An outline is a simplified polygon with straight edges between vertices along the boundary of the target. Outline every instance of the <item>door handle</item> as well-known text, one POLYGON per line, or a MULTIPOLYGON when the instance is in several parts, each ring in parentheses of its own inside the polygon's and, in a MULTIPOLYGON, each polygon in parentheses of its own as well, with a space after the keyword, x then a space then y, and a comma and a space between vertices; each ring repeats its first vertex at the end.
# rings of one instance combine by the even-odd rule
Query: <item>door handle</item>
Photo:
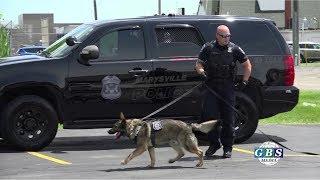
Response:
POLYGON ((134 75, 140 75, 145 74, 149 72, 149 70, 141 69, 132 69, 134 70, 129 70, 128 73, 134 75))

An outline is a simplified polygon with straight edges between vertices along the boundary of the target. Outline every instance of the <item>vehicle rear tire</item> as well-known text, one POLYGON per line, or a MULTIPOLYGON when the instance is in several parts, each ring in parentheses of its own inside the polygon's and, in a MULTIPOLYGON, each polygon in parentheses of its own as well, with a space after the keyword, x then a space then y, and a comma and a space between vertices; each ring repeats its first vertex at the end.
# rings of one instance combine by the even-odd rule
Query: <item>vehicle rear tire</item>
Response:
POLYGON ((57 114, 55 110, 49 102, 42 98, 38 96, 30 95, 24 95, 17 98, 8 103, 2 114, 2 118, 1 125, 3 131, 2 135, 9 143, 22 150, 35 151, 39 150, 49 145, 54 138, 57 132, 58 126, 58 119, 57 114))
POLYGON ((255 132, 257 128, 259 119, 258 116, 258 111, 254 102, 248 96, 243 93, 237 91, 236 96, 236 103, 235 107, 239 112, 243 114, 244 117, 243 117, 235 112, 235 135, 236 135, 235 139, 235 143, 240 143, 245 141, 249 139, 255 132))
MULTIPOLYGON (((240 118, 242 117, 235 112, 234 111, 235 119, 235 143, 240 143, 245 141, 249 139, 255 132, 257 128, 258 124, 258 111, 254 102, 248 96, 243 93, 239 92, 236 92, 236 102, 235 107, 238 111, 242 113, 245 118, 240 118)), ((196 135, 199 140, 204 141, 208 141, 208 135, 200 132, 195 132, 196 135)))

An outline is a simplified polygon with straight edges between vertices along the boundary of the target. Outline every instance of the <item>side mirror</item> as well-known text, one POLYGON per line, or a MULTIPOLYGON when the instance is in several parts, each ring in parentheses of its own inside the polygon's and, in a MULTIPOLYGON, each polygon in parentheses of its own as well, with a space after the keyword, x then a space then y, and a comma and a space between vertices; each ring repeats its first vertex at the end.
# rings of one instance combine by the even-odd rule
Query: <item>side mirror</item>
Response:
POLYGON ((73 36, 70 36, 66 38, 66 41, 65 41, 68 46, 75 46, 73 45, 78 44, 81 42, 77 42, 77 38, 73 36))
POLYGON ((87 66, 90 66, 89 61, 89 60, 94 59, 100 58, 99 57, 99 48, 95 45, 91 45, 89 46, 85 46, 87 47, 83 48, 80 54, 80 59, 78 60, 79 62, 80 63, 87 66))

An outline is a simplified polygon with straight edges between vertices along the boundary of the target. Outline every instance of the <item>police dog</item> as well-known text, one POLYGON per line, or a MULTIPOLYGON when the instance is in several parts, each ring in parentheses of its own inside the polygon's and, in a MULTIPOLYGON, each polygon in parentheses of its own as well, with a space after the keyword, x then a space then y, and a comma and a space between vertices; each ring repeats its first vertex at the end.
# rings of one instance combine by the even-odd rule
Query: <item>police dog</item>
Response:
POLYGON ((153 121, 143 121, 140 119, 126 119, 122 112, 120 115, 120 120, 116 122, 113 126, 108 132, 110 134, 116 134, 117 138, 121 136, 127 136, 130 140, 135 140, 137 146, 135 150, 120 163, 124 165, 134 158, 140 155, 147 150, 148 150, 150 156, 151 162, 148 167, 152 168, 155 164, 155 153, 154 148, 159 145, 168 144, 176 151, 178 155, 176 157, 169 160, 169 163, 173 163, 181 158, 185 155, 183 149, 183 148, 188 151, 197 155, 199 160, 196 167, 201 167, 203 164, 203 151, 199 148, 197 139, 193 131, 199 131, 204 133, 208 133, 217 124, 217 120, 208 121, 200 124, 188 124, 179 120, 168 119, 164 119, 153 121))

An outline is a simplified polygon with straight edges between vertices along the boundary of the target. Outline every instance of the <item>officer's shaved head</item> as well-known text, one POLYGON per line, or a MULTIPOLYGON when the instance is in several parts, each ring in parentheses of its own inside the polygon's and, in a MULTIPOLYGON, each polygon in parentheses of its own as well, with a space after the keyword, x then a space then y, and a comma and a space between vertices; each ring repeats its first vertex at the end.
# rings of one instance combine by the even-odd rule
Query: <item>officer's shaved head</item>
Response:
POLYGON ((231 36, 229 28, 225 25, 221 25, 217 27, 216 36, 217 41, 221 46, 225 46, 229 44, 230 40, 230 36, 231 36))
POLYGON ((229 28, 225 25, 221 25, 217 27, 217 31, 218 33, 222 33, 226 34, 226 33, 230 34, 229 28))

